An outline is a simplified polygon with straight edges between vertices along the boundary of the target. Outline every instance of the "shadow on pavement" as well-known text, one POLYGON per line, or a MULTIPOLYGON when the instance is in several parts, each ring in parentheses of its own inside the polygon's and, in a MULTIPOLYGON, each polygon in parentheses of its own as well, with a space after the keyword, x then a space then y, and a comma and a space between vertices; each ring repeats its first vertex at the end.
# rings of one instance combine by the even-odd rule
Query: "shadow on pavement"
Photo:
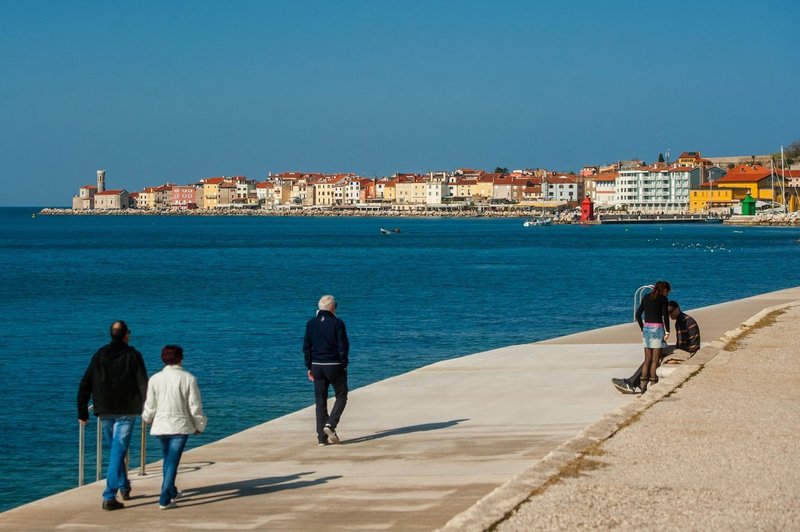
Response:
POLYGON ((259 495, 294 489, 299 489, 322 484, 341 478, 341 475, 322 477, 315 479, 301 480, 302 477, 315 474, 311 471, 285 476, 271 477, 231 482, 186 489, 178 500, 179 506, 186 507, 221 502, 229 499, 259 495))
POLYGON ((340 444, 351 444, 374 440, 387 437, 417 432, 423 432, 448 428, 468 420, 468 418, 463 419, 459 419, 443 422, 438 422, 421 424, 379 431, 371 435, 361 437, 347 440, 343 440, 340 444))

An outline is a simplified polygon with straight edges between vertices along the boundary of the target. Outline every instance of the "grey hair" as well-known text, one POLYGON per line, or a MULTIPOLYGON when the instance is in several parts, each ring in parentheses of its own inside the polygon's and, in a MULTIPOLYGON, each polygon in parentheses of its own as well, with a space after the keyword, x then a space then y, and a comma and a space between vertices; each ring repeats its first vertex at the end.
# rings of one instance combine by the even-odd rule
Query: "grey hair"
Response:
POLYGON ((321 310, 333 311, 336 307, 336 301, 332 295, 323 295, 320 299, 318 303, 318 309, 321 310))

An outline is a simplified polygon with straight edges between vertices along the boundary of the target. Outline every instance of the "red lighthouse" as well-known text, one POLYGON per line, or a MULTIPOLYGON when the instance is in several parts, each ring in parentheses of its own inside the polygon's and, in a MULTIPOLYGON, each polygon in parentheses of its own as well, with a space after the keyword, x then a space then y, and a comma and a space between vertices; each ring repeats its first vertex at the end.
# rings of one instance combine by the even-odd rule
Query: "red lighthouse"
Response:
POLYGON ((581 204, 581 222, 591 221, 594 220, 594 205, 588 194, 587 194, 585 198, 581 204))

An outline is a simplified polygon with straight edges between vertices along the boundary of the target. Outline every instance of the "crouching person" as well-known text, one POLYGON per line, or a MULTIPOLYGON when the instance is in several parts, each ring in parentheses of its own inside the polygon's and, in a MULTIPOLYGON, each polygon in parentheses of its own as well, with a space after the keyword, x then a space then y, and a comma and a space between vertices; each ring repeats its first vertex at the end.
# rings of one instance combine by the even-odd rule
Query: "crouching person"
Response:
POLYGON ((160 510, 175 508, 175 500, 179 494, 175 484, 179 463, 189 435, 202 433, 206 427, 207 419, 203 412, 201 397, 196 378, 182 367, 183 351, 181 347, 176 345, 167 345, 162 349, 161 358, 165 365, 162 371, 150 377, 142 418, 145 423, 152 424, 150 434, 157 437, 161 446, 163 455, 163 479, 159 505, 160 510))

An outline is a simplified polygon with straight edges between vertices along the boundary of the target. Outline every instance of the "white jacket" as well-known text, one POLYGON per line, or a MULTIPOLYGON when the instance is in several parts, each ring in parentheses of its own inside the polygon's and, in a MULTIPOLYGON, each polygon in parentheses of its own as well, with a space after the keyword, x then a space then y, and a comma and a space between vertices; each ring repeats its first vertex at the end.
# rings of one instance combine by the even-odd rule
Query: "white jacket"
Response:
POLYGON ((206 426, 207 419, 203 412, 200 392, 195 377, 179 365, 166 365, 162 371, 154 375, 149 379, 146 399, 142 414, 143 421, 152 424, 150 434, 155 435, 192 434, 196 431, 203 432, 206 426))

